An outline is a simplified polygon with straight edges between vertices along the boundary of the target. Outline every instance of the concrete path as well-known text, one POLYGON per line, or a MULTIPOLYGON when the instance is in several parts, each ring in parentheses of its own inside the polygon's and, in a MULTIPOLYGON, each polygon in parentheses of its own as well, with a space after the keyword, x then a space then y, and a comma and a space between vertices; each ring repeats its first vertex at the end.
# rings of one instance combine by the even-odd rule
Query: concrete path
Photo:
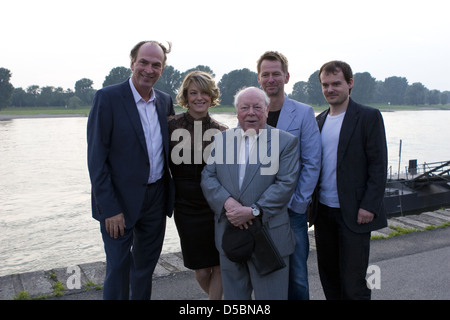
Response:
MULTIPOLYGON (((425 230, 431 226, 441 226, 450 222, 450 209, 446 209, 409 216, 389 218, 389 227, 372 234, 378 236, 386 236, 394 231, 395 226, 411 229, 415 228, 419 231, 385 239, 373 239, 371 245, 370 266, 368 272, 369 283, 373 286, 372 295, 373 300, 450 300, 450 227, 425 230)), ((101 300, 105 266, 103 261, 71 267, 4 276, 0 278, 0 300, 10 300, 21 296, 25 298, 52 300, 101 300)), ((200 288, 195 280, 193 271, 183 267, 181 253, 169 253, 161 256, 154 275, 152 300, 208 300, 207 296, 200 288)), ((324 298, 318 274, 314 237, 310 234, 311 249, 308 261, 311 300, 323 300, 324 298)))

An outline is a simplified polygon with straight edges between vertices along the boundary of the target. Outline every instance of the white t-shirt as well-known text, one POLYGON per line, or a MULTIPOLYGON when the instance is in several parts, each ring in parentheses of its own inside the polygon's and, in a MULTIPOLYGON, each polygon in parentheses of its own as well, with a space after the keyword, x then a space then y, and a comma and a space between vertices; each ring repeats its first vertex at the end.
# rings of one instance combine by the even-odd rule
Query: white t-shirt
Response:
POLYGON ((320 183, 319 202, 329 207, 338 208, 340 207, 337 189, 336 175, 337 153, 340 132, 345 114, 345 112, 335 116, 328 115, 322 128, 321 134, 322 152, 322 167, 320 179, 320 183))

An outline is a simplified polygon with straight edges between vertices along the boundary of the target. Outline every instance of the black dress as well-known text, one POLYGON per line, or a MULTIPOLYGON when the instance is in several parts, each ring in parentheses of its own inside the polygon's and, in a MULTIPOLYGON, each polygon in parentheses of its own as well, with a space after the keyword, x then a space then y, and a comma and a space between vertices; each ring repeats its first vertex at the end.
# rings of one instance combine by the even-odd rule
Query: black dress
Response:
MULTIPOLYGON (((176 129, 186 129, 190 134, 192 144, 182 147, 182 139, 175 141, 170 141, 171 157, 171 170, 175 184, 176 192, 174 211, 174 217, 180 240, 184 263, 185 267, 192 269, 201 269, 219 265, 219 254, 215 246, 214 229, 214 214, 210 208, 204 196, 200 185, 201 179, 201 173, 205 163, 203 157, 203 151, 212 141, 202 141, 201 146, 196 145, 199 150, 201 148, 202 159, 201 163, 194 162, 194 120, 197 124, 196 131, 199 131, 199 122, 201 121, 201 133, 202 137, 205 131, 209 129, 217 129, 221 131, 227 129, 227 127, 211 118, 208 114, 205 118, 195 120, 188 112, 169 117, 169 132, 170 138, 176 129), (182 151, 186 151, 190 153, 190 163, 180 163, 174 158, 186 158, 182 151), (174 154, 172 156, 172 151, 175 147, 174 154)), ((198 136, 200 132, 195 132, 198 136)))

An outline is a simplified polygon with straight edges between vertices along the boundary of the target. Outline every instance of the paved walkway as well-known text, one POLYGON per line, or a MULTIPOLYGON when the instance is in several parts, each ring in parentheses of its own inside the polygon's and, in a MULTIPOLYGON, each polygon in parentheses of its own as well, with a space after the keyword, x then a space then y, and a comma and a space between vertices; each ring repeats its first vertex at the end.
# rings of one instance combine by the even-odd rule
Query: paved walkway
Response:
MULTIPOLYGON (((450 228, 438 229, 434 231, 423 231, 433 226, 441 226, 450 223, 450 208, 413 215, 390 218, 388 227, 372 233, 372 236, 385 237, 394 232, 396 227, 421 231, 387 239, 372 240, 371 253, 371 262, 383 271, 383 283, 385 287, 394 286, 391 290, 385 290, 382 295, 380 290, 373 290, 373 299, 414 299, 418 297, 414 293, 419 287, 401 285, 398 289, 396 283, 401 280, 409 284, 407 270, 414 273, 408 276, 417 278, 415 284, 422 280, 421 291, 428 290, 428 295, 418 299, 450 299, 450 228), (422 277, 429 276, 431 271, 433 275, 432 280, 422 277), (413 257, 419 260, 413 264, 410 259, 413 257), (390 292, 394 292, 393 296, 385 295, 390 292), (441 291, 436 288, 443 287, 441 291)), ((9 300, 19 296, 35 299, 39 298, 65 300, 97 300, 102 298, 102 288, 105 272, 105 262, 95 262, 71 267, 16 274, 0 277, 0 300, 9 300)), ((202 300, 207 299, 207 295, 200 289, 194 278, 193 271, 185 268, 183 264, 181 253, 162 254, 154 274, 153 299, 160 300, 202 300)), ((310 233, 311 252, 308 261, 310 272, 310 289, 311 299, 316 300, 324 299, 317 272, 314 235, 310 233)), ((374 276, 377 270, 373 270, 374 276)))

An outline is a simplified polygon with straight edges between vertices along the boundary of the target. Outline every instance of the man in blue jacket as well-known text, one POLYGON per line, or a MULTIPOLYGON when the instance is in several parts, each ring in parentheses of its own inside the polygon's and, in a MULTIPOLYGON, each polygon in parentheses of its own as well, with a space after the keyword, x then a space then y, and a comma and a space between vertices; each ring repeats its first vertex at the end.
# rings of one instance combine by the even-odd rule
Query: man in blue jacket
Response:
POLYGON ((100 221, 101 230, 106 256, 106 273, 104 285, 104 299, 151 299, 152 276, 161 252, 165 233, 166 215, 171 216, 173 207, 174 189, 168 168, 169 158, 169 137, 166 117, 174 114, 171 96, 152 88, 163 72, 166 61, 166 56, 170 49, 155 41, 142 41, 133 48, 130 54, 132 77, 123 83, 103 88, 96 93, 87 126, 88 156, 88 165, 92 188, 92 213, 94 218, 100 221))
POLYGON ((298 141, 299 175, 296 188, 288 206, 291 224, 296 240, 296 248, 290 259, 289 300, 309 300, 309 289, 307 267, 307 260, 309 252, 309 244, 307 220, 307 208, 311 201, 311 197, 319 177, 321 156, 320 139, 320 134, 316 124, 314 112, 312 107, 288 98, 285 94, 284 87, 289 81, 288 62, 284 55, 275 51, 268 51, 261 56, 257 63, 258 81, 270 99, 269 111, 267 124, 290 133, 297 137, 298 141))

